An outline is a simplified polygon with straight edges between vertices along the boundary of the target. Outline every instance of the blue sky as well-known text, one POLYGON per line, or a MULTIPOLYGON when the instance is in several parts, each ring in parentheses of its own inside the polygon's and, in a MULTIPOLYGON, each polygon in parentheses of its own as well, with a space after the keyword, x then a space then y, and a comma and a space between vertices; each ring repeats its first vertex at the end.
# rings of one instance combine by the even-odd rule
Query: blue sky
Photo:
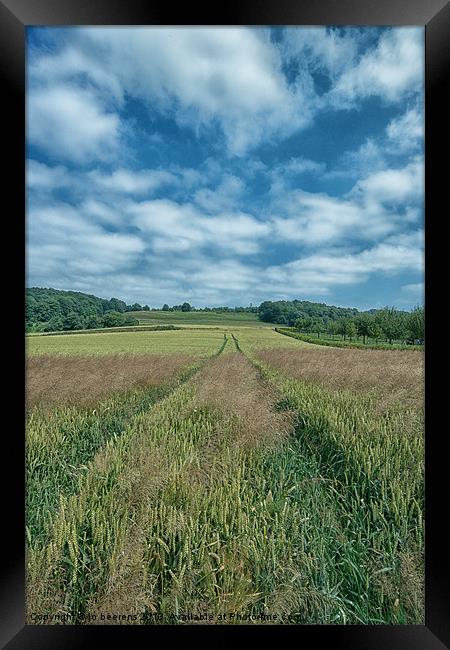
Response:
POLYGON ((422 28, 339 28, 313 27, 263 28, 113 27, 40 28, 27 28, 27 285, 75 290, 157 306, 188 301, 196 306, 260 304, 263 300, 304 299, 364 309, 392 305, 406 310, 423 301, 424 103, 424 32, 422 28))

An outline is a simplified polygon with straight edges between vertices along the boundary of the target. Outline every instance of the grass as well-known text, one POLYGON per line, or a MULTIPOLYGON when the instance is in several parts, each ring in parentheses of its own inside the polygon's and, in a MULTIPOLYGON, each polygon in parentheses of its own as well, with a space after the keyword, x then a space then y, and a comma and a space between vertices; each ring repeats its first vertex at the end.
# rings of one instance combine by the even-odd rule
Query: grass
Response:
POLYGON ((407 407, 423 409, 424 395, 424 356, 414 351, 371 350, 328 348, 309 345, 294 350, 290 348, 265 350, 261 348, 255 352, 257 359, 277 370, 284 375, 308 383, 313 383, 327 389, 343 392, 349 390, 359 394, 372 395, 376 402, 378 411, 382 412, 389 406, 397 406, 403 410, 407 407))
POLYGON ((156 387, 171 381, 183 370, 194 364, 196 357, 183 354, 164 355, 160 354, 122 355, 115 354, 98 357, 90 356, 84 357, 80 356, 72 357, 57 355, 41 355, 28 358, 26 365, 26 388, 27 406, 31 407, 36 404, 49 406, 54 405, 93 405, 97 402, 117 393, 156 387))
POLYGON ((97 356, 113 354, 186 354, 204 357, 210 356, 219 346, 223 340, 223 332, 219 330, 197 331, 169 331, 110 332, 87 334, 75 334, 70 336, 58 335, 45 337, 39 336, 26 338, 28 356, 46 355, 83 356, 97 356))
POLYGON ((423 623, 424 534, 423 525, 424 493, 424 437, 422 360, 415 364, 417 353, 368 351, 351 351, 355 362, 355 353, 361 357, 354 363, 336 350, 333 359, 325 349, 322 357, 317 349, 300 351, 287 360, 285 352, 262 352, 254 360, 267 380, 273 383, 283 395, 281 406, 297 413, 296 437, 303 442, 304 453, 317 463, 319 473, 335 496, 334 510, 341 534, 342 547, 340 563, 336 568, 342 579, 339 591, 352 606, 345 614, 348 621, 364 623, 423 623))
MULTIPOLYGON (((75 493, 80 478, 87 469, 87 464, 107 442, 120 436, 129 421, 138 414, 149 410, 156 401, 160 400, 195 371, 196 365, 181 364, 176 368, 171 367, 171 373, 162 373, 158 378, 154 373, 147 382, 139 387, 123 387, 119 393, 117 384, 108 384, 105 390, 98 389, 94 382, 93 391, 87 392, 79 391, 70 371, 77 372, 75 379, 79 381, 84 378, 87 391, 93 378, 86 370, 85 364, 75 363, 68 372, 69 381, 58 383, 56 391, 46 390, 31 393, 27 390, 28 406, 26 452, 26 494, 27 534, 31 544, 41 543, 45 536, 45 532, 51 525, 52 517, 62 496, 75 493)), ((33 369, 36 376, 39 370, 45 382, 49 370, 55 372, 55 363, 33 369)))
POLYGON ((138 325, 134 326, 126 326, 97 328, 73 330, 56 331, 46 332, 26 332, 27 337, 41 336, 68 335, 103 333, 146 331, 161 331, 178 329, 182 329, 173 325, 155 325, 153 326, 138 325))
MULTIPOLYGON (((198 354, 195 367, 180 365, 181 374, 163 376, 163 385, 126 392, 118 379, 117 391, 93 408, 63 404, 67 390, 56 390, 57 399, 34 406, 27 426, 28 460, 27 621, 60 623, 189 624, 188 613, 205 623, 396 624, 423 624, 423 420, 421 356, 414 352, 324 349, 265 329, 243 327, 203 334, 213 350, 209 358, 198 354)), ((94 377, 89 361, 66 358, 76 376, 94 377)), ((195 337, 200 332, 146 333, 155 336, 195 337)), ((126 356, 94 359, 114 368, 126 356)), ((55 379, 61 367, 49 361, 48 374, 55 379)), ((121 380, 142 376, 130 367, 121 380)), ((134 333, 135 343, 145 333, 134 333)))
POLYGON ((237 337, 245 346, 248 352, 252 352, 263 349, 272 349, 295 350, 315 347, 304 342, 288 337, 281 336, 271 328, 258 330, 254 328, 243 328, 239 330, 233 328, 232 332, 235 332, 237 337))

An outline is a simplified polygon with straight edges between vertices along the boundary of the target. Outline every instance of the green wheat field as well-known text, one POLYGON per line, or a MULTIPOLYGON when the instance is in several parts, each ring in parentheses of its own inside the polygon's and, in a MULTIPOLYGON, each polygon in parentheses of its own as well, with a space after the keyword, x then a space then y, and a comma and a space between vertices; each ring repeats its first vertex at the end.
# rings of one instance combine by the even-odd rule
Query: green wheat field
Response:
POLYGON ((225 315, 193 322, 185 314, 173 314, 174 322, 198 329, 96 333, 27 337, 26 507, 27 563, 27 622, 31 624, 344 624, 424 624, 424 455, 423 352, 412 350, 362 350, 317 346, 256 325, 247 314, 232 321, 225 315))

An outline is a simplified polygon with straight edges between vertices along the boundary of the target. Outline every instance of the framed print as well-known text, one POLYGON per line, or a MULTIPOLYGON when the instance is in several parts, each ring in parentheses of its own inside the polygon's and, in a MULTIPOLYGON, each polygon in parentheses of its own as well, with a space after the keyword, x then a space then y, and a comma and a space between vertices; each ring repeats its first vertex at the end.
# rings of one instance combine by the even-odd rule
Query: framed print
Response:
POLYGON ((441 499, 447 488, 439 411, 444 401, 442 384, 436 383, 437 325, 439 219, 444 204, 443 132, 445 128, 444 77, 449 65, 449 6, 444 2, 267 2, 199 11, 191 7, 179 12, 135 2, 61 3, 3 0, 0 7, 7 166, 5 223, 16 254, 14 298, 7 311, 25 318, 25 332, 10 327, 12 364, 23 369, 13 384, 20 424, 9 431, 11 473, 5 502, 8 546, 2 583, 2 642, 6 648, 96 646, 107 638, 135 644, 203 636, 226 645, 238 634, 295 634, 306 646, 319 642, 339 648, 448 648, 448 556, 441 499))

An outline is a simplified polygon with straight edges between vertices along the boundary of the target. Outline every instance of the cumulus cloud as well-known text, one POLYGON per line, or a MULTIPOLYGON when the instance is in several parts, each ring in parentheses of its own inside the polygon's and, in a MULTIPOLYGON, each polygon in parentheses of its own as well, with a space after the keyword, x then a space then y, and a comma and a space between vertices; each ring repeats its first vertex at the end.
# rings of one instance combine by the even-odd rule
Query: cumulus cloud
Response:
POLYGON ((28 190, 49 191, 67 186, 71 181, 67 169, 63 166, 59 165, 52 167, 33 159, 28 159, 26 167, 26 181, 28 190))
POLYGON ((424 131, 424 119, 423 112, 417 108, 413 108, 408 110, 400 116, 390 121, 386 130, 389 145, 395 153, 404 153, 418 149, 423 145, 424 131))
POLYGON ((336 28, 310 27, 300 27, 292 29, 286 29, 279 47, 283 54, 284 58, 295 66, 294 75, 304 68, 304 62, 307 61, 307 69, 312 72, 319 71, 325 73, 331 79, 335 79, 350 66, 355 63, 357 58, 359 41, 364 38, 363 32, 357 28, 340 29, 336 28))
POLYGON ((67 158, 85 162, 98 155, 101 160, 116 143, 121 129, 120 116, 129 96, 144 102, 150 118, 153 111, 172 116, 180 125, 189 127, 196 133, 219 125, 230 153, 241 156, 261 143, 285 137, 311 124, 315 114, 321 109, 351 107, 355 100, 378 95, 391 102, 418 91, 423 80, 423 55, 422 30, 417 28, 387 29, 368 51, 360 46, 368 40, 363 29, 290 28, 285 30, 278 46, 272 42, 268 30, 252 28, 141 27, 135 28, 107 28, 87 27, 66 33, 63 44, 53 50, 34 57, 29 67, 29 94, 30 137, 35 143, 54 154, 60 143, 67 158), (314 75, 319 71, 328 77, 331 88, 325 92, 315 86, 314 75), (294 79, 290 79, 283 66, 288 62, 295 71, 294 79), (47 138, 50 121, 54 125, 52 142, 47 138), (71 144, 76 140, 80 145, 72 151, 71 144))
POLYGON ((422 29, 297 28, 283 29, 275 40, 265 28, 138 28, 80 28, 66 31, 63 39, 55 29, 53 43, 30 56, 27 130, 31 158, 27 163, 28 213, 28 272, 34 284, 106 294, 151 304, 173 303, 185 298, 197 305, 253 303, 267 298, 331 295, 336 288, 355 285, 377 275, 401 276, 396 291, 413 298, 418 273, 423 267, 423 234, 420 229, 423 205, 422 111, 421 104, 422 29), (388 116, 375 130, 365 129, 360 140, 336 132, 336 143, 345 142, 349 149, 332 153, 320 144, 338 109, 359 109, 364 120, 364 100, 381 96, 388 116), (313 120, 322 113, 318 126, 313 120))
POLYGON ((89 176, 98 187, 111 193, 128 194, 146 194, 150 193, 164 185, 176 183, 178 179, 172 174, 163 170, 145 170, 133 171, 125 169, 118 169, 109 174, 96 171, 89 172, 89 176))
POLYGON ((287 216, 273 217, 274 230, 277 237, 290 241, 296 241, 308 246, 344 240, 349 237, 367 240, 385 235, 393 231, 396 227, 391 221, 388 214, 382 209, 377 210, 370 219, 363 207, 356 202, 317 193, 308 193, 299 191, 290 194, 288 200, 283 201, 289 212, 287 216))
POLYGON ((239 178, 233 175, 225 174, 219 185, 215 188, 204 188, 197 190, 194 196, 194 201, 203 209, 208 212, 218 212, 222 210, 232 209, 240 199, 245 189, 244 182, 239 178))
POLYGON ((134 225, 149 237, 150 245, 157 253, 171 250, 192 252, 196 249, 205 248, 209 249, 216 248, 244 255, 252 254, 259 250, 259 240, 267 236, 270 232, 270 227, 252 216, 241 212, 225 212, 216 214, 212 216, 204 213, 191 204, 180 204, 176 202, 167 200, 156 200, 132 204, 128 208, 128 213, 132 216, 134 225))
POLYGON ((365 241, 378 240, 402 229, 405 225, 419 221, 422 214, 423 184, 424 169, 422 160, 419 156, 403 168, 378 170, 358 180, 348 194, 336 197, 324 193, 295 190, 286 193, 284 184, 279 187, 272 185, 272 196, 271 211, 277 213, 271 220, 275 237, 309 246, 333 243, 350 239, 365 241))
MULTIPOLYGON (((44 56, 31 67, 31 76, 37 82, 44 80, 52 85, 71 82, 73 88, 86 77, 95 89, 111 96, 119 107, 126 95, 142 99, 150 108, 172 114, 180 125, 187 125, 195 130, 216 124, 222 128, 230 153, 241 155, 264 139, 289 134, 308 123, 311 116, 307 105, 301 107, 290 90, 281 71, 281 61, 277 49, 272 47, 268 33, 261 29, 241 28, 147 28, 81 28, 69 36, 69 45, 51 56, 44 56)), ((93 118, 93 107, 85 106, 82 113, 93 118)), ((40 94, 32 106, 41 105, 43 100, 40 94)), ((99 114, 95 119, 101 127, 100 117, 106 117, 99 114)), ((35 136, 41 121, 32 129, 35 136)), ((40 145, 45 145, 45 139, 39 138, 40 145)), ((48 105, 41 109, 47 111, 48 105)))
POLYGON ((386 203, 397 204, 408 204, 416 201, 420 201, 423 197, 424 185, 424 167, 422 157, 418 157, 404 167, 399 169, 388 169, 376 172, 357 182, 352 191, 352 195, 357 196, 361 196, 366 206, 377 205, 386 203))
POLYGON ((117 149, 120 135, 120 122, 117 115, 106 110, 90 90, 61 85, 36 89, 29 92, 27 106, 27 136, 30 143, 41 148, 59 160, 67 160, 83 163, 95 160, 108 160, 117 149))
POLYGON ((424 49, 423 30, 416 28, 405 28, 393 29, 383 33, 377 44, 361 57, 356 64, 344 70, 331 91, 330 96, 333 102, 344 107, 352 105, 355 100, 379 95, 387 102, 396 102, 421 90, 423 86, 424 74, 424 64, 423 53, 424 49))
POLYGON ((145 249, 145 245, 136 235, 106 231, 79 208, 60 202, 56 202, 51 205, 41 206, 32 205, 28 212, 28 236, 30 243, 27 262, 29 274, 37 274, 44 277, 58 269, 62 277, 69 278, 85 273, 94 273, 98 274, 111 273, 129 266, 138 260, 139 256, 145 249))
POLYGON ((423 253, 416 236, 408 241, 394 239, 353 254, 316 254, 292 261, 286 264, 272 267, 267 270, 268 275, 275 281, 289 285, 294 291, 303 286, 317 287, 316 291, 327 289, 340 285, 356 284, 367 280, 368 276, 373 273, 392 274, 404 271, 420 271, 423 266, 423 253))

